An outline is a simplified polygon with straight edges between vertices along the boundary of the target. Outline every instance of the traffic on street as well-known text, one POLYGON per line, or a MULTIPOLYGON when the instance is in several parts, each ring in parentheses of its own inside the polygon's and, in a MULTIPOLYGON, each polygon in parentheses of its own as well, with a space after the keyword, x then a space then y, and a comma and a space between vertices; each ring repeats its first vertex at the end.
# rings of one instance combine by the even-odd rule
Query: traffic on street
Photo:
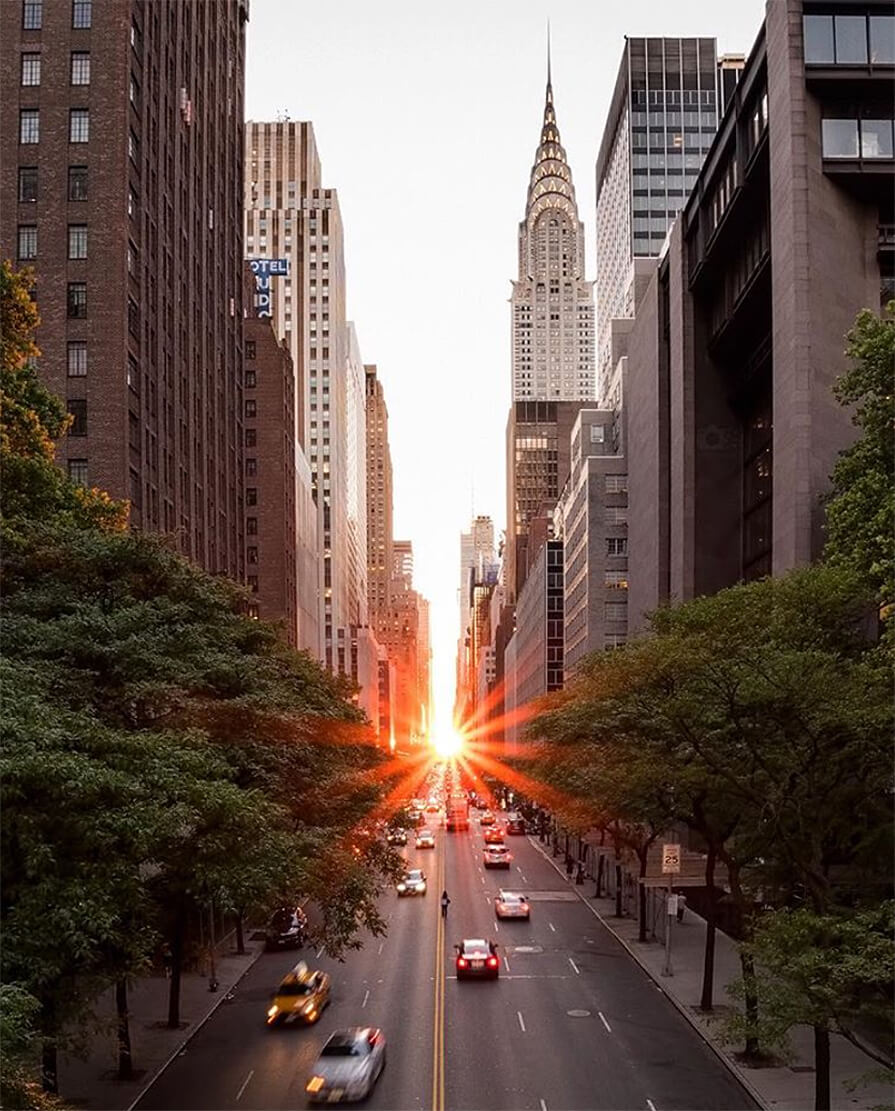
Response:
POLYGON ((266 951, 220 1007, 138 1101, 138 1111, 185 1109, 278 1109, 361 1100, 372 1109, 473 1109, 552 1111, 563 1109, 619 1109, 732 1111, 756 1106, 719 1060, 614 937, 532 836, 514 836, 509 866, 492 872, 487 862, 498 842, 485 843, 484 831, 506 831, 507 819, 495 806, 494 813, 470 810, 468 828, 446 831, 445 813, 424 813, 435 851, 415 836, 399 848, 407 864, 405 879, 382 895, 387 936, 365 936, 362 948, 338 963, 309 943, 300 952, 266 951))

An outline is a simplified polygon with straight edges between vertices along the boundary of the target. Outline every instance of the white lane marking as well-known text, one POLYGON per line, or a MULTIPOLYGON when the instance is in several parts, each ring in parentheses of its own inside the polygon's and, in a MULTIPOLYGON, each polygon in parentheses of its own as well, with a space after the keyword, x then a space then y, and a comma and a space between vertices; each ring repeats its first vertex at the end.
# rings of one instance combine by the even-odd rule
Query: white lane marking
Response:
POLYGON ((383 951, 384 946, 384 942, 381 942, 379 946, 378 951, 378 955, 381 955, 383 951))
POLYGON ((316 955, 316 959, 318 959, 319 960, 322 955, 324 951, 325 946, 321 946, 316 955))
POLYGON ((364 998, 362 1003, 362 1007, 365 1007, 368 1001, 370 992, 368 988, 365 992, 364 998))
POLYGON ((653 1103, 648 1097, 646 1101, 649 1111, 656 1111, 655 1105, 653 1103))
POLYGON ((511 972, 509 961, 507 956, 505 955, 503 959, 504 959, 505 966, 507 970, 507 972, 511 972))
POLYGON ((484 885, 485 883, 485 878, 483 874, 482 876, 480 876, 481 883, 484 885))
POLYGON ((498 923, 495 919, 494 928, 496 929, 494 930, 499 932, 499 928, 500 928, 498 923))
POLYGON ((522 1032, 526 1032, 526 1029, 523 1017, 521 1011, 517 1011, 517 1016, 519 1023, 522 1032))
POLYGON ((548 922, 548 925, 552 932, 556 932, 555 926, 550 922, 548 922))
POLYGON ((597 1013, 607 1031, 611 1033, 611 1027, 609 1023, 601 1011, 597 1013))
POLYGON ((236 1096, 236 1100, 239 1101, 251 1079, 254 1074, 254 1070, 250 1070, 245 1080, 239 1090, 236 1096))
POLYGON ((571 966, 576 974, 580 974, 580 970, 574 961, 570 956, 568 959, 571 966))
POLYGON ((540 1111, 548 1111, 547 1105, 544 1099, 542 1097, 539 1101, 540 1111))

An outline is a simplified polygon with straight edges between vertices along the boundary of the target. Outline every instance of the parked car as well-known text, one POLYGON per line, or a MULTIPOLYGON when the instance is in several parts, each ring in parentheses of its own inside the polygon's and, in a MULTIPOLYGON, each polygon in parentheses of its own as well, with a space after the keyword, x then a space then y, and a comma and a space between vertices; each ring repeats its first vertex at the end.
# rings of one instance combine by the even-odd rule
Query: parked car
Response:
POLYGON ((308 923, 306 913, 298 906, 287 906, 277 909, 271 917, 265 932, 266 944, 267 949, 276 949, 284 947, 299 947, 305 943, 308 923))

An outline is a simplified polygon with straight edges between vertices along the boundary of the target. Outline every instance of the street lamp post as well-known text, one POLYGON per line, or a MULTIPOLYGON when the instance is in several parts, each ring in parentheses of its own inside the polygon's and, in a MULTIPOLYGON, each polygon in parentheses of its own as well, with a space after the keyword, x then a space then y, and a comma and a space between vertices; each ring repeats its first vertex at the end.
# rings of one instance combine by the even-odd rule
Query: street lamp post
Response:
POLYGON ((216 976, 215 955, 214 914, 213 898, 209 905, 209 943, 210 961, 209 992, 217 992, 219 984, 216 976))

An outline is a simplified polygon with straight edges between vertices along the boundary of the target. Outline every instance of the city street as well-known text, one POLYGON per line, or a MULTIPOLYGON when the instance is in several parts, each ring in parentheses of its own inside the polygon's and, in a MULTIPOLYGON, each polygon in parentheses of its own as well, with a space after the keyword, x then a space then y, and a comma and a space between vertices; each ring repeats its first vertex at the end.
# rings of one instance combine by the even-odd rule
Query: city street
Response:
POLYGON ((305 1105, 305 1085, 318 1050, 332 1030, 349 1025, 381 1026, 388 1040, 388 1063, 367 1107, 386 1109, 601 1109, 749 1109, 755 1105, 676 1010, 526 837, 506 838, 513 859, 510 872, 482 869, 482 836, 475 821, 469 833, 438 833, 435 851, 404 850, 410 864, 426 870, 430 886, 424 899, 384 895, 389 931, 385 939, 367 939, 364 948, 339 963, 303 950, 299 956, 333 975, 333 1002, 315 1027, 268 1030, 264 1021, 269 1000, 281 976, 300 958, 294 953, 265 954, 239 984, 232 1001, 224 1004, 137 1104, 138 1109, 291 1108, 305 1105), (452 946, 463 937, 487 936, 498 943, 502 970, 498 982, 456 982, 452 946), (495 921, 492 899, 501 887, 524 892, 531 902, 531 922, 495 921), (445 886, 452 900, 446 929, 442 930, 437 899, 445 886))

